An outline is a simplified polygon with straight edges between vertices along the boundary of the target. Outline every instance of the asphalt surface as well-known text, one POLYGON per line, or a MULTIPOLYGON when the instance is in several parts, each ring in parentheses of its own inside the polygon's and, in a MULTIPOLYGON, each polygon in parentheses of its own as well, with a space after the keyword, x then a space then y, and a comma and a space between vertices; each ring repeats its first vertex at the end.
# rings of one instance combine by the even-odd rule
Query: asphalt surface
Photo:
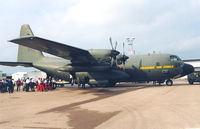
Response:
POLYGON ((154 86, 151 84, 119 84, 115 87, 102 88, 92 88, 86 87, 86 89, 80 89, 75 86, 72 87, 67 85, 63 88, 57 88, 56 90, 47 92, 15 92, 12 94, 5 93, 0 95, 0 128, 5 129, 94 129, 92 128, 101 129, 173 129, 196 128, 200 128, 200 84, 196 83, 195 85, 190 85, 185 81, 179 80, 174 82, 174 86, 154 86))

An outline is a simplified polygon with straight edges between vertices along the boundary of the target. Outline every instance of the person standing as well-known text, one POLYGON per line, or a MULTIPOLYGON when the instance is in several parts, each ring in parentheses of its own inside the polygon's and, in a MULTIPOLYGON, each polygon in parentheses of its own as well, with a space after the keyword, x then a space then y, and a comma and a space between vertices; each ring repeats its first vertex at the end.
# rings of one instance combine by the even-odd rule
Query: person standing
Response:
POLYGON ((48 91, 48 82, 46 78, 44 80, 44 85, 45 91, 48 91))
POLYGON ((51 78, 49 78, 48 83, 48 89, 52 91, 53 83, 51 78))
POLYGON ((13 86, 14 86, 12 81, 9 77, 8 82, 8 91, 9 93, 13 93, 13 86))
POLYGON ((25 91, 26 83, 26 79, 23 79, 21 83, 23 90, 24 91, 25 91))
POLYGON ((69 75, 69 79, 70 77, 69 83, 72 84, 73 77, 70 73, 69 75))
POLYGON ((30 80, 30 81, 29 85, 31 89, 32 93, 33 92, 35 91, 34 86, 34 81, 32 77, 30 80))
POLYGON ((53 90, 56 89, 57 85, 56 87, 56 81, 53 77, 52 79, 52 88, 53 90))
POLYGON ((12 83, 13 83, 12 92, 13 94, 15 86, 16 82, 15 83, 14 79, 11 79, 12 83))
POLYGON ((3 79, 2 84, 2 91, 3 93, 7 92, 7 83, 6 79, 3 79))
POLYGON ((26 92, 29 92, 30 82, 29 78, 27 78, 26 81, 26 92))
POLYGON ((5 79, 3 79, 2 82, 2 89, 1 93, 4 93, 5 91, 5 79))
POLYGON ((41 82, 40 89, 42 92, 45 91, 44 86, 44 78, 42 79, 41 77, 41 82))
POLYGON ((37 81, 36 80, 37 92, 41 91, 40 90, 40 87, 41 81, 39 77, 37 81))
POLYGON ((0 93, 2 93, 2 87, 3 89, 2 84, 2 80, 0 80, 0 93))
POLYGON ((17 81, 17 91, 20 91, 21 82, 19 78, 17 81))

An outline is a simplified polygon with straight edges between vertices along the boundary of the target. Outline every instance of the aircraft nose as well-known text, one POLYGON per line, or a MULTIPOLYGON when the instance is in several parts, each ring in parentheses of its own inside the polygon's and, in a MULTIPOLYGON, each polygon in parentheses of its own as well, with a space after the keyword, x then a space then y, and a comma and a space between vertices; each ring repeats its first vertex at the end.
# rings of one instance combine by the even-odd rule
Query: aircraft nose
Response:
POLYGON ((183 67, 183 72, 182 76, 184 76, 194 72, 194 67, 192 65, 188 64, 184 64, 183 67))

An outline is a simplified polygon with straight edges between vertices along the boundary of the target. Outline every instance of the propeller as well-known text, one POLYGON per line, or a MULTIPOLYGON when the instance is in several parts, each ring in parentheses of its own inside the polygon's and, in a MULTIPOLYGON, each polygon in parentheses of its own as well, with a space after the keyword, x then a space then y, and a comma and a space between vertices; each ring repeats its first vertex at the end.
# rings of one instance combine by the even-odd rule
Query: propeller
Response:
POLYGON ((119 52, 116 50, 118 42, 117 44, 117 40, 115 43, 115 47, 113 47, 112 38, 111 37, 109 38, 112 49, 111 54, 111 67, 116 66, 117 66, 117 62, 116 57, 120 52, 119 52))
POLYGON ((117 56, 117 60, 118 64, 121 64, 123 69, 125 70, 125 63, 126 61, 129 57, 125 55, 125 50, 124 52, 125 44, 124 42, 123 44, 123 50, 122 54, 121 54, 117 56))
POLYGON ((125 69, 125 63, 126 61, 129 57, 125 55, 125 50, 124 52, 125 47, 125 43, 123 41, 123 50, 122 61, 124 71, 125 69))

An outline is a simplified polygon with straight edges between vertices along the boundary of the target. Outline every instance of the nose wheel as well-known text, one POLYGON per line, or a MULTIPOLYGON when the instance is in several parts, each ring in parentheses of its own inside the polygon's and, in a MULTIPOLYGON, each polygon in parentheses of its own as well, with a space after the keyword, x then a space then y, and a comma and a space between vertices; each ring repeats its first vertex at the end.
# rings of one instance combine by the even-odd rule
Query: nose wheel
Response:
POLYGON ((173 81, 169 79, 169 80, 166 81, 166 85, 168 86, 172 86, 173 85, 173 81))

